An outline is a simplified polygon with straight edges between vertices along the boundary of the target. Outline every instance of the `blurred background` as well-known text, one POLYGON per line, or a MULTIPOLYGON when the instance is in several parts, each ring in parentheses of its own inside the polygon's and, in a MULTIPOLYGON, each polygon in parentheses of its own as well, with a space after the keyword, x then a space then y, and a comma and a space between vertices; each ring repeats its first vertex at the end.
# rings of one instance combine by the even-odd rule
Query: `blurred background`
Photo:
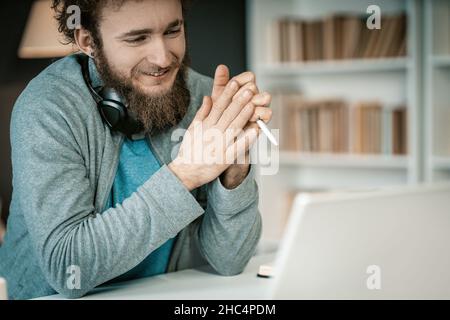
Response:
MULTIPOLYGON (((226 63, 234 74, 250 69, 256 73, 260 89, 272 92, 274 116, 271 127, 280 130, 279 170, 276 175, 259 177, 260 205, 264 223, 263 240, 268 244, 277 242, 282 235, 294 196, 299 193, 316 193, 363 189, 450 180, 450 0, 196 0, 188 19, 189 45, 193 68, 212 77, 216 65, 226 63), (381 28, 369 29, 371 18, 379 20, 381 28)), ((10 113, 15 100, 30 80, 51 62, 67 53, 68 48, 59 46, 51 26, 51 15, 43 13, 50 2, 43 0, 1 4, 1 26, 6 32, 3 40, 0 63, 0 153, 2 216, 6 221, 11 193, 11 174, 9 132, 10 113)))

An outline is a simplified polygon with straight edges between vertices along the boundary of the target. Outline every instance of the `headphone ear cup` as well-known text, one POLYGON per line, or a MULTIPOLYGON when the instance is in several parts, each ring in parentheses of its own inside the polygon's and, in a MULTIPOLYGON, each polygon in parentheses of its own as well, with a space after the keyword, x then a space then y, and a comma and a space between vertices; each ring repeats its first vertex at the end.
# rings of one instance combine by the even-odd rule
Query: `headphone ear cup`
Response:
POLYGON ((111 129, 119 131, 129 136, 133 134, 141 132, 144 128, 141 122, 135 119, 127 113, 127 108, 123 102, 123 98, 114 89, 105 87, 97 93, 91 82, 89 71, 89 57, 83 54, 77 56, 78 61, 81 65, 83 78, 92 96, 96 102, 98 110, 103 120, 111 129))
POLYGON ((125 106, 121 103, 116 101, 110 100, 102 100, 98 105, 101 115, 108 125, 110 127, 114 130, 118 128, 119 125, 123 122, 126 117, 126 113, 125 106))

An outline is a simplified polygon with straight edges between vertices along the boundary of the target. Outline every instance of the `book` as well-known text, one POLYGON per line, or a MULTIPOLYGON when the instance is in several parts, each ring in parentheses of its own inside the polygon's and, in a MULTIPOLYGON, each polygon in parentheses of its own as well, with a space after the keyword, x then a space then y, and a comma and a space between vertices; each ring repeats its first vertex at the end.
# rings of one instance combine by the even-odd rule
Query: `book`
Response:
POLYGON ((366 27, 364 17, 357 15, 349 15, 337 14, 325 16, 324 18, 303 20, 298 18, 285 17, 270 26, 273 30, 268 33, 270 56, 277 62, 297 62, 365 58, 376 58, 405 56, 407 47, 407 18, 405 13, 382 17, 381 28, 371 30, 366 27))
POLYGON ((274 110, 274 118, 281 130, 281 150, 318 153, 346 153, 369 154, 407 154, 407 108, 401 105, 394 108, 385 106, 380 101, 360 101, 352 104, 341 99, 308 99, 300 94, 289 93, 273 99, 276 106, 274 110))
POLYGON ((393 153, 400 155, 407 154, 407 122, 406 115, 407 117, 406 107, 400 106, 393 110, 392 118, 393 146, 393 153))

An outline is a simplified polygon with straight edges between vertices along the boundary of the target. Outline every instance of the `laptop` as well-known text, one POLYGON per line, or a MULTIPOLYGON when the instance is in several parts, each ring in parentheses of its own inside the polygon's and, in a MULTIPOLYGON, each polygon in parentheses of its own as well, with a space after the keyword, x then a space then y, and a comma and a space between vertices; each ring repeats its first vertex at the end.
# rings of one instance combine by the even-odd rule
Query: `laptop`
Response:
POLYGON ((294 203, 291 216, 274 265, 274 277, 269 295, 273 299, 450 299, 450 183, 441 185, 391 188, 365 192, 356 192, 315 196, 297 196, 294 203))

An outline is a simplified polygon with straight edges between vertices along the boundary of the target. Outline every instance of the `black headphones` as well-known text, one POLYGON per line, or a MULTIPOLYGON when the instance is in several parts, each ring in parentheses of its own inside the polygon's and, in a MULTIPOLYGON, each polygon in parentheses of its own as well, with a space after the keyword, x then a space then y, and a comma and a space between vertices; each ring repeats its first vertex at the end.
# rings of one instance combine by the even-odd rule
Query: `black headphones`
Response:
POLYGON ((141 122, 136 119, 128 113, 126 104, 122 101, 124 100, 113 88, 103 87, 97 92, 92 85, 89 69, 89 56, 82 54, 76 56, 81 66, 83 78, 93 98, 97 104, 97 107, 103 120, 112 130, 121 132, 129 137, 134 134, 141 133, 144 128, 141 122))

